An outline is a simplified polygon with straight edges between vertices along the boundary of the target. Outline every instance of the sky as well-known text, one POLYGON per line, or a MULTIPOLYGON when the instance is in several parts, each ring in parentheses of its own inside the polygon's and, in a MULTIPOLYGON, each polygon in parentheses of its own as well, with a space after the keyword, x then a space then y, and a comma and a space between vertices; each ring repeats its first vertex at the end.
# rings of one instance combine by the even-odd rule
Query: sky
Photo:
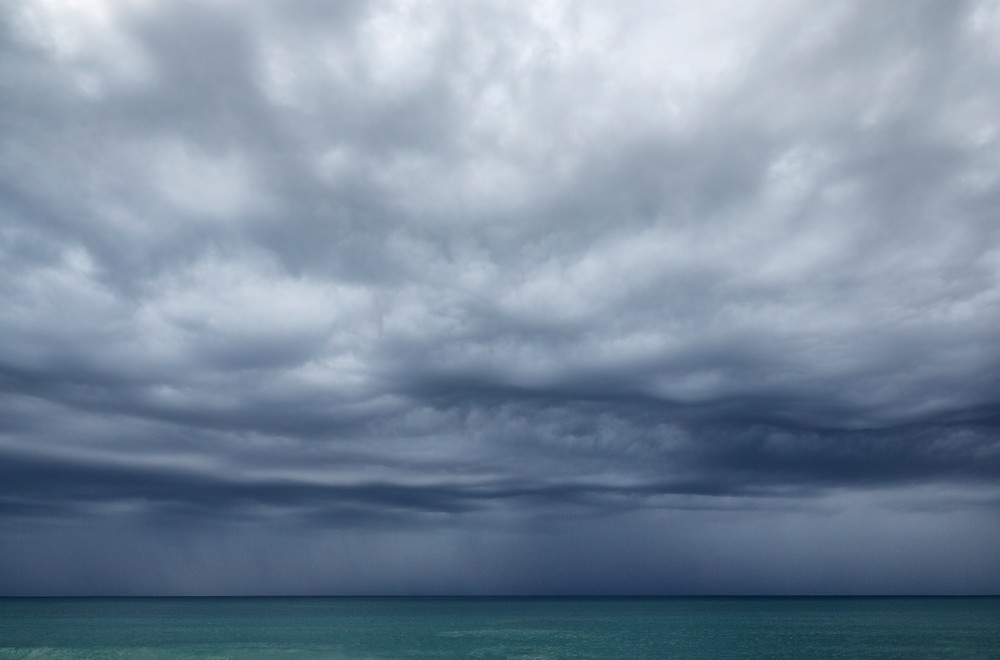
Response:
POLYGON ((1000 1, 604 1, 16 0, 0 6, 0 595, 523 594, 1000 594, 1000 1))

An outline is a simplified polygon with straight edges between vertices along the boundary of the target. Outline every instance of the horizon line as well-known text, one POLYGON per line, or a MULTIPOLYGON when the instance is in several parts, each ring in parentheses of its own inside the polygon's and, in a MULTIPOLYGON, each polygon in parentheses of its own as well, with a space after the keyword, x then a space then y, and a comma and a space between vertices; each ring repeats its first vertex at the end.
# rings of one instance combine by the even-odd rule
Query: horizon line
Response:
POLYGON ((916 594, 819 594, 812 594, 277 594, 229 595, 223 594, 161 595, 81 594, 55 595, 0 595, 0 600, 11 599, 208 599, 216 598, 237 599, 458 599, 671 599, 759 599, 866 598, 877 599, 900 598, 1000 598, 1000 593, 986 594, 946 594, 938 593, 916 594))

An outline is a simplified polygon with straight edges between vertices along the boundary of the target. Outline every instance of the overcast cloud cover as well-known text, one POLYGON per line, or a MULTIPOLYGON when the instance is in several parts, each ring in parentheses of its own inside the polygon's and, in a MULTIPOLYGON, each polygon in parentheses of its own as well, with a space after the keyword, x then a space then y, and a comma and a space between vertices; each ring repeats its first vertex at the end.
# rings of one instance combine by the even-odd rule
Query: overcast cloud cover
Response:
POLYGON ((1000 9, 999 2, 423 2, 16 0, 0 3, 0 586, 1 594, 528 593, 994 593, 1000 591, 1000 9))

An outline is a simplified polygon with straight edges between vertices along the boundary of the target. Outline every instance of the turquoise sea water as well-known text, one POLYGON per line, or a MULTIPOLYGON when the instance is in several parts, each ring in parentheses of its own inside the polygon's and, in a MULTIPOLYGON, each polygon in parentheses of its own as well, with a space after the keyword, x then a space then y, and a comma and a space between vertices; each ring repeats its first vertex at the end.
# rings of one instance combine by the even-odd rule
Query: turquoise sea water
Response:
POLYGON ((1000 598, 94 598, 22 599, 0 599, 0 658, 663 658, 996 658, 1000 658, 1000 598))

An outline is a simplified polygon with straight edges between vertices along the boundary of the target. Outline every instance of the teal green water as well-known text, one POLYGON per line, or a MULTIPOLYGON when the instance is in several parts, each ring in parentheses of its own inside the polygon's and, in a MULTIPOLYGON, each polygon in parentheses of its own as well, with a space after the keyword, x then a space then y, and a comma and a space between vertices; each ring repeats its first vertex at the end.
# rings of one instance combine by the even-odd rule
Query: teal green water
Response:
POLYGON ((0 599, 0 658, 661 658, 966 658, 1000 658, 1000 598, 353 598, 106 598, 97 599, 0 599))

